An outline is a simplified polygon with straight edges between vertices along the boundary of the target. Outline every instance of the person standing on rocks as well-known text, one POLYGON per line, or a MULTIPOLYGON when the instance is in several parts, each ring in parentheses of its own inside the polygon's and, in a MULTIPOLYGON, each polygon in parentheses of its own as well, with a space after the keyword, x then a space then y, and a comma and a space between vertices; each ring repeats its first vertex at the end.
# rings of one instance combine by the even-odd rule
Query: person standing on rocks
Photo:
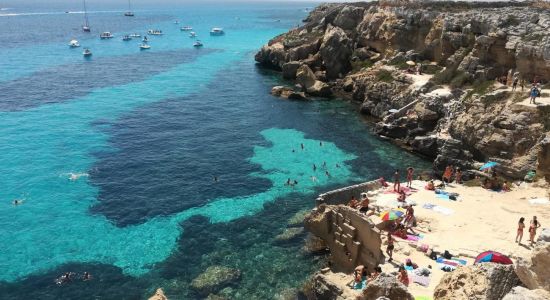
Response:
POLYGON ((400 176, 399 171, 400 170, 396 169, 393 177, 394 181, 394 185, 393 187, 394 191, 400 192, 400 176))
POLYGON ((539 223, 536 216, 533 216, 533 218, 530 223, 529 234, 530 232, 530 241, 531 245, 535 243, 534 239, 535 239, 536 232, 537 228, 540 228, 541 226, 540 221, 539 223))
POLYGON ((516 243, 521 244, 521 240, 523 236, 523 231, 525 227, 524 221, 525 219, 526 218, 522 217, 519 219, 517 233, 515 241, 516 243))
POLYGON ((516 77, 513 79, 512 87, 512 91, 515 91, 516 90, 519 79, 516 77))
POLYGON ((388 253, 389 258, 388 262, 390 262, 392 261, 392 257, 394 248, 394 240, 392 236, 391 231, 388 231, 387 240, 388 238, 388 243, 386 251, 387 255, 388 253))

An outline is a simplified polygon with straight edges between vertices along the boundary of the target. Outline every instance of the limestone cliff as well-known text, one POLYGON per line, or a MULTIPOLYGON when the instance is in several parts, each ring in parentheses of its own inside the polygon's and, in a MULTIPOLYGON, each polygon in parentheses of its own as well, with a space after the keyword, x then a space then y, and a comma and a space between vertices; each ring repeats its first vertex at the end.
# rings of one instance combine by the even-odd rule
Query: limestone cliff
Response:
POLYGON ((363 113, 380 118, 375 130, 378 134, 399 140, 418 152, 433 158, 437 170, 451 163, 467 169, 476 166, 476 161, 497 160, 505 167, 503 171, 510 177, 522 178, 528 170, 538 169, 548 176, 548 139, 544 139, 550 128, 550 106, 527 104, 529 81, 542 82, 543 97, 548 97, 545 90, 550 77, 550 4, 542 2, 457 2, 381 1, 377 2, 342 4, 324 4, 313 10, 303 25, 273 39, 257 53, 255 59, 261 65, 281 71, 285 78, 295 80, 307 96, 328 96, 332 94, 359 102, 363 113), (405 72, 408 63, 415 62, 424 74, 420 75, 405 72), (496 78, 509 85, 518 77, 518 90, 513 92, 510 87, 495 83, 496 78), (521 82, 525 82, 525 90, 521 91, 521 82))

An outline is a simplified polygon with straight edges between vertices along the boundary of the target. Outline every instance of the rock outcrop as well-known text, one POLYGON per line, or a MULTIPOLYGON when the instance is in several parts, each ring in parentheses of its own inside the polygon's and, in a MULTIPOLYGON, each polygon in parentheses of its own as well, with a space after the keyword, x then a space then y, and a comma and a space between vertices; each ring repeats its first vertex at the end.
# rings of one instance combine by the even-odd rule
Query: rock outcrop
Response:
POLYGON ((501 300, 514 287, 522 284, 515 272, 513 265, 504 265, 492 263, 483 263, 475 265, 459 268, 452 272, 444 275, 440 282, 436 287, 434 293, 434 300, 480 299, 493 300, 501 300))
POLYGON ((152 296, 147 300, 168 300, 168 299, 165 295, 163 290, 160 288, 158 288, 153 296, 152 296))
POLYGON ((397 280, 396 277, 389 274, 381 273, 377 279, 368 283, 364 291, 363 295, 363 299, 368 300, 375 300, 381 297, 386 297, 393 300, 413 300, 414 298, 408 291, 406 286, 397 280))
POLYGON ((547 291, 542 289, 530 290, 520 286, 516 287, 515 287, 501 300, 546 300, 550 299, 550 292, 547 291))
POLYGON ((530 257, 525 258, 519 257, 516 263, 516 273, 522 283, 530 289, 544 289, 550 291, 550 242, 539 242, 532 252, 530 257))
POLYGON ((358 211, 345 206, 321 205, 310 213, 305 219, 305 227, 313 234, 325 241, 331 252, 331 258, 333 269, 337 271, 351 272, 358 265, 365 265, 371 272, 375 266, 383 261, 384 257, 381 250, 381 244, 380 231, 366 218, 361 215, 358 211))
POLYGON ((522 179, 528 171, 538 169, 539 173, 550 179, 549 121, 550 111, 546 106, 534 107, 517 103, 527 97, 527 90, 522 93, 499 89, 493 82, 498 78, 510 85, 514 77, 526 82, 526 88, 532 80, 550 82, 550 7, 529 2, 457 2, 381 1, 368 3, 324 4, 313 10, 303 26, 273 39, 258 52, 255 58, 262 65, 282 71, 285 78, 297 80, 305 93, 314 96, 334 95, 351 99, 360 103, 361 112, 381 119, 375 129, 376 133, 394 139, 418 152, 435 159, 434 169, 440 170, 451 164, 467 169, 487 160, 498 160, 505 176, 522 179), (420 63, 425 75, 406 74, 408 60, 420 63))
POLYGON ((211 266, 206 269, 204 273, 202 273, 193 280, 190 285, 193 289, 199 293, 204 296, 215 293, 225 287, 233 284, 239 281, 241 277, 241 273, 239 270, 225 267, 221 266, 211 266))

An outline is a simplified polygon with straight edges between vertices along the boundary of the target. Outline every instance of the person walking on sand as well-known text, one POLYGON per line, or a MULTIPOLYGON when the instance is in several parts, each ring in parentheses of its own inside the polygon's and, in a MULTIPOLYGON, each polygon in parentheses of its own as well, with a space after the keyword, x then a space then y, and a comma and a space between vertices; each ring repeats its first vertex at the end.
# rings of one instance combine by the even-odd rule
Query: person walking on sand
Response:
POLYGON ((536 232, 537 228, 541 227, 541 225, 538 221, 536 216, 533 216, 533 218, 530 223, 529 234, 530 232, 530 241, 531 245, 535 243, 534 239, 535 239, 536 232))
POLYGON ((399 171, 397 168, 394 173, 393 180, 394 178, 394 183, 393 187, 394 191, 400 191, 400 176, 399 171))
POLYGON ((392 261, 392 257, 394 248, 394 240, 392 236, 390 231, 388 231, 387 237, 388 241, 387 241, 388 243, 386 251, 387 255, 388 253, 389 258, 388 262, 390 262, 392 261))
POLYGON ((531 89, 530 92, 530 104, 536 104, 536 99, 539 95, 539 91, 535 84, 533 84, 531 89))
POLYGON ((513 80, 512 87, 512 91, 515 91, 517 87, 518 81, 519 81, 518 77, 515 77, 513 80))
POLYGON ((521 244, 521 240, 523 236, 523 231, 525 227, 524 221, 525 219, 526 218, 522 217, 519 219, 517 233, 515 241, 516 243, 521 244))
POLYGON ((445 170, 443 174, 443 182, 446 182, 450 184, 453 171, 452 170, 452 166, 450 165, 448 165, 445 170))
POLYGON ((414 174, 414 169, 412 167, 408 167, 407 170, 407 187, 412 187, 412 182, 414 174))

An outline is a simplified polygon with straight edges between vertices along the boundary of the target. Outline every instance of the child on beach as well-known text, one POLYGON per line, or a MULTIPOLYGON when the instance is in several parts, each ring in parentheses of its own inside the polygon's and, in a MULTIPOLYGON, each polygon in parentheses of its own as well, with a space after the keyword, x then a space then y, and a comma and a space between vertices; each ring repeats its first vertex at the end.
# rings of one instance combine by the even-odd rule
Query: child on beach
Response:
POLYGON ((394 191, 400 191, 400 176, 399 171, 397 168, 396 170, 393 177, 394 181, 394 185, 393 187, 394 191), (397 190, 396 188, 397 186, 397 190))
POLYGON ((428 190, 434 191, 435 189, 435 185, 433 180, 431 180, 426 184, 425 189, 428 190))
POLYGON ((406 286, 408 287, 409 283, 408 273, 403 265, 402 264, 399 268, 399 273, 398 271, 397 279, 406 286))
POLYGON ((517 233, 515 241, 516 243, 521 244, 521 240, 523 236, 523 231, 525 227, 524 221, 525 219, 526 218, 522 217, 519 219, 517 233))
POLYGON ((408 167, 407 170, 407 187, 412 187, 412 182, 414 173, 414 169, 412 167, 408 167))
POLYGON ((388 243, 386 251, 387 255, 388 253, 389 258, 388 262, 390 262, 392 261, 392 257, 394 248, 394 240, 390 231, 388 231, 387 240, 388 238, 388 243))
POLYGON ((535 239, 536 232, 537 228, 541 227, 541 225, 538 221, 536 216, 533 216, 533 218, 530 223, 529 234, 530 232, 530 241, 531 245, 535 243, 534 239, 535 239))

